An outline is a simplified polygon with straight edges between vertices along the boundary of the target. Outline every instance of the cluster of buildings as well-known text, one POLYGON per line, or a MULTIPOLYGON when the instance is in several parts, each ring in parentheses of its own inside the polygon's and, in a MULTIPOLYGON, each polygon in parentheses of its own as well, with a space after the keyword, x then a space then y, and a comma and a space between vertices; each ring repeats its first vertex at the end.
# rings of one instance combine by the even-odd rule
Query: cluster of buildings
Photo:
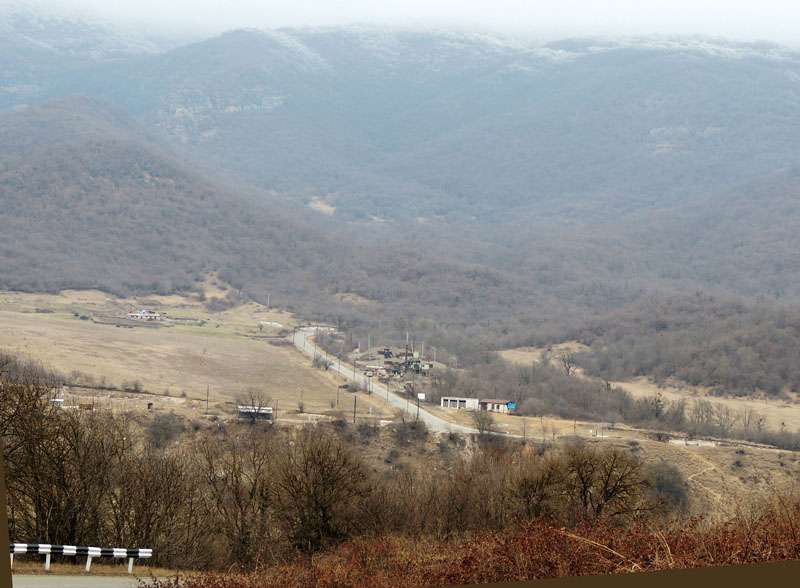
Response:
POLYGON ((135 320, 148 321, 155 321, 162 320, 162 317, 159 313, 145 309, 140 309, 140 310, 127 313, 126 318, 135 320))

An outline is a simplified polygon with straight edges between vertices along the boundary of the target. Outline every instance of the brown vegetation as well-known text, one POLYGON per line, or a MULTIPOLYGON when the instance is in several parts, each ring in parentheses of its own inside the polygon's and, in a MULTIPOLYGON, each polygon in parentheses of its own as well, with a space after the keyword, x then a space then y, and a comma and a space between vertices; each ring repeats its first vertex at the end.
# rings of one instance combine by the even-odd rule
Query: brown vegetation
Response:
POLYGON ((659 383, 671 378, 693 385, 705 386, 720 394, 776 397, 800 391, 800 312, 795 308, 766 309, 753 305, 735 304, 697 293, 693 295, 675 295, 648 298, 592 321, 569 335, 591 346, 589 350, 577 355, 576 360, 588 373, 612 379, 621 379, 647 374, 659 383))
MULTIPOLYGON (((741 509, 731 521, 712 524, 672 520, 685 508, 686 482, 678 471, 664 464, 643 465, 631 450, 571 443, 558 450, 486 440, 481 450, 443 470, 407 467, 382 474, 370 470, 347 437, 356 435, 346 424, 283 430, 257 423, 201 428, 180 445, 168 442, 174 423, 155 421, 147 428, 124 413, 66 411, 52 406, 53 382, 40 370, 4 357, 0 374, 0 425, 4 441, 11 531, 17 541, 114 545, 154 548, 153 564, 173 568, 252 569, 252 574, 226 576, 208 575, 187 580, 189 587, 342 585, 425 586, 786 559, 798 556, 799 501, 777 494, 771 504, 755 509, 741 509)), ((403 444, 426 431, 398 425, 397 442, 403 444)), ((373 433, 361 427, 356 434, 363 439, 373 433)))
MULTIPOLYGON (((473 458, 456 463, 452 469, 429 472, 408 467, 385 477, 370 471, 349 442, 335 432, 338 425, 310 427, 295 432, 258 424, 221 425, 199 430, 179 445, 169 441, 176 434, 174 422, 158 418, 145 427, 124 413, 59 409, 50 402, 56 389, 52 381, 38 369, 5 359, 0 384, 11 532, 17 540, 32 542, 107 544, 154 548, 154 565, 177 567, 212 566, 282 561, 296 550, 311 553, 357 535, 375 536, 390 532, 413 536, 456 537, 472 529, 499 530, 516 520, 525 520, 535 502, 537 514, 564 522, 586 516, 628 521, 662 507, 662 501, 645 494, 649 484, 637 460, 626 452, 576 446, 540 457, 538 449, 515 450, 504 444, 490 444, 473 458), (545 489, 533 481, 541 470, 550 472, 545 489)), ((427 433, 415 423, 403 423, 395 433, 400 444, 427 433)))
POLYGON ((518 527, 496 532, 479 532, 461 540, 445 541, 428 538, 416 539, 393 536, 352 541, 313 561, 301 556, 290 564, 263 568, 247 574, 205 574, 195 577, 142 583, 153 588, 298 588, 308 586, 358 588, 366 587, 397 588, 409 586, 430 587, 565 577, 794 560, 800 556, 797 531, 800 526, 800 501, 794 500, 789 505, 774 503, 752 512, 743 513, 725 523, 709 526, 699 519, 668 529, 640 523, 624 528, 600 520, 567 527, 557 526, 535 519, 518 527))

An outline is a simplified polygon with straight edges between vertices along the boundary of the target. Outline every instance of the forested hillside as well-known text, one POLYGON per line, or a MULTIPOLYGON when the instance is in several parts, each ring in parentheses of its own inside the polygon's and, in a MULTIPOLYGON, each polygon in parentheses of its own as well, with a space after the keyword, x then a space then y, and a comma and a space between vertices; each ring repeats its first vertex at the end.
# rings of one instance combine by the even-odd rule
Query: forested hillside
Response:
POLYGON ((755 304, 733 304, 697 293, 693 295, 648 298, 593 321, 584 329, 571 334, 592 347, 590 351, 578 356, 578 362, 592 374, 616 379, 648 375, 660 382, 672 377, 693 385, 707 386, 720 394, 748 395, 761 391, 773 397, 786 392, 796 393, 800 384, 800 311, 797 307, 766 310, 755 304))
MULTIPOLYGON (((648 338, 649 314, 669 314, 670 297, 704 293, 726 308, 746 307, 741 329, 749 332, 800 300, 800 240, 796 231, 800 193, 800 119, 797 115, 800 55, 780 46, 694 39, 578 40, 555 42, 461 33, 356 27, 232 31, 209 39, 156 38, 81 20, 3 10, 0 14, 0 121, 1 285, 30 290, 95 286, 115 292, 189 290, 202 273, 215 268, 244 295, 264 301, 269 294, 309 317, 340 320, 366 333, 398 338, 410 332, 461 357, 479 358, 498 346, 558 341, 621 317, 629 332, 648 338)), ((678 346, 697 339, 703 363, 687 360, 675 374, 705 369, 702 383, 745 389, 740 376, 719 380, 709 358, 727 356, 704 337, 722 324, 698 321, 690 334, 670 328, 678 346)), ((592 337, 594 353, 627 354, 625 362, 587 358, 587 367, 608 374, 667 373, 652 360, 631 363, 630 341, 592 337)), ((785 365, 791 358, 769 356, 763 365, 785 365)))
POLYGON ((237 286, 243 286, 242 277, 248 275, 252 286, 268 284, 278 278, 287 283, 298 274, 331 262, 338 246, 302 225, 248 202, 187 167, 139 128, 138 124, 124 111, 90 97, 70 97, 41 106, 22 109, 0 117, 0 133, 5 139, 0 147, 0 198, 3 204, 3 287, 31 290, 98 287, 116 292, 147 289, 164 292, 192 288, 193 281, 212 267, 229 274, 235 266, 237 286))
POLYGON ((270 292, 272 300, 293 309, 332 320, 340 316, 355 322, 382 315, 388 325, 393 317, 433 316, 442 325, 465 327, 478 321, 483 328, 500 321, 507 306, 531 299, 530 283, 512 274, 447 259, 403 242, 391 242, 375 247, 329 234, 290 215, 297 212, 280 199, 259 202, 204 174, 198 161, 184 160, 147 132, 123 110, 88 96, 74 96, 0 115, 0 135, 9 138, 0 145, 0 198, 4 212, 0 219, 2 287, 25 290, 50 291, 65 288, 99 288, 115 293, 188 291, 208 271, 215 270, 244 295, 263 301, 270 292), (373 304, 357 309, 336 299, 335 294, 359 293, 373 304))

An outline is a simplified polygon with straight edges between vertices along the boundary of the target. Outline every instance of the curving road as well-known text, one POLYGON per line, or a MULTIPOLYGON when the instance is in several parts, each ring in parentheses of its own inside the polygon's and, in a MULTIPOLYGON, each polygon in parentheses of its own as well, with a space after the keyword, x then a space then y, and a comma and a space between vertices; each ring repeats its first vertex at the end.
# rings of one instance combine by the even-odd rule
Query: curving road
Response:
MULTIPOLYGON (((438 417, 426 411, 420 407, 419 412, 419 418, 424 421, 429 430, 440 432, 451 432, 465 434, 478 434, 477 429, 455 424, 438 417)), ((406 399, 399 396, 389 390, 387 386, 377 381, 377 378, 373 378, 372 387, 374 397, 378 399, 387 399, 393 409, 402 410, 416 417, 417 411, 416 405, 408 403, 406 399)), ((334 369, 342 375, 360 385, 367 386, 367 377, 356 371, 352 365, 341 363, 335 358, 328 354, 328 360, 331 365, 330 369, 334 369)), ((313 359, 315 346, 309 343, 307 339, 313 337, 312 332, 298 330, 294 335, 294 345, 313 359)))

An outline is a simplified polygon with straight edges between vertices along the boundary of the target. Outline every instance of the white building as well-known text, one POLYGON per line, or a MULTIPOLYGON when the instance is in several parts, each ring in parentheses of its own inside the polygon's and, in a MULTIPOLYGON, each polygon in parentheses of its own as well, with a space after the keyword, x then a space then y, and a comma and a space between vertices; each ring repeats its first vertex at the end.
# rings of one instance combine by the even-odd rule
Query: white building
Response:
POLYGON ((262 419, 273 420, 273 407, 261 407, 242 405, 238 405, 238 413, 240 417, 252 418, 254 415, 256 419, 262 419))
POLYGON ((441 408, 450 408, 468 410, 479 410, 479 399, 473 398, 451 397, 441 397, 441 408))
POLYGON ((154 321, 161 320, 161 316, 158 312, 150 311, 145 309, 141 309, 141 310, 127 313, 127 318, 131 319, 147 321, 154 321))

